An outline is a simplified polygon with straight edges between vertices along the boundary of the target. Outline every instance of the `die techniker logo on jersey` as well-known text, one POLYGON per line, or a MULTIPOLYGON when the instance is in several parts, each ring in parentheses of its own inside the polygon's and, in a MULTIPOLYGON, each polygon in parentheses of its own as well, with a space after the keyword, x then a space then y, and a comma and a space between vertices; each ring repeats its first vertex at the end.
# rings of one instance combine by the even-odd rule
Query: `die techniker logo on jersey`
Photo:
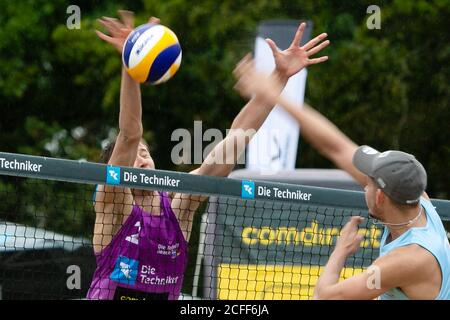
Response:
POLYGON ((179 243, 174 243, 176 244, 165 246, 167 245, 159 244, 158 245, 157 254, 160 255, 171 256, 172 260, 173 259, 180 255, 179 243))

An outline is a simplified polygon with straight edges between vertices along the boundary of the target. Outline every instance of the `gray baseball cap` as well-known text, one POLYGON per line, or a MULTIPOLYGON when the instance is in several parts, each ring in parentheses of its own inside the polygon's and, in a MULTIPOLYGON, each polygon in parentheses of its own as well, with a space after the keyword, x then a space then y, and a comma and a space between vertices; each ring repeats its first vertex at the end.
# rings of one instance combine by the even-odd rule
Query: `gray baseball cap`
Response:
POLYGON ((425 190, 427 185, 427 175, 425 170, 421 163, 412 155, 401 151, 390 150, 382 153, 368 146, 364 145, 357 149, 353 157, 353 163, 358 170, 372 178, 381 190, 393 200, 401 204, 415 204, 419 202, 421 196, 425 190))

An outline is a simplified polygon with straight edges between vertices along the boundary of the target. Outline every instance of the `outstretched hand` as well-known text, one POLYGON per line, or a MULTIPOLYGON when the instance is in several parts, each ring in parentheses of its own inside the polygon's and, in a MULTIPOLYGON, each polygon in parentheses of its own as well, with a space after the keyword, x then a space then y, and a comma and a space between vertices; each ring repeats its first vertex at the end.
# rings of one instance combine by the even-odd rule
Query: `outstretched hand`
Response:
POLYGON ((288 78, 297 73, 307 66, 320 63, 328 60, 328 56, 324 56, 311 59, 310 57, 325 48, 330 44, 330 40, 323 41, 327 37, 327 33, 322 33, 301 47, 300 44, 301 39, 307 23, 302 22, 299 27, 290 46, 286 50, 280 51, 274 41, 270 39, 265 39, 272 51, 275 61, 276 69, 280 74, 282 76, 288 78))
POLYGON ((328 60, 328 56, 324 56, 317 58, 309 58, 313 55, 319 52, 330 44, 330 40, 325 40, 327 34, 323 33, 311 40, 303 46, 299 46, 304 31, 307 23, 301 23, 289 48, 283 51, 279 50, 274 41, 270 39, 266 40, 272 51, 275 60, 276 72, 269 75, 263 73, 256 70, 254 61, 249 54, 240 61, 233 72, 237 80, 234 89, 240 93, 243 97, 248 98, 255 96, 263 98, 269 102, 276 104, 283 87, 288 79, 306 67, 313 64, 317 64, 328 60))
MULTIPOLYGON (((109 35, 108 35, 97 30, 96 31, 97 36, 104 41, 113 45, 121 54, 126 39, 133 30, 134 26, 134 14, 132 11, 120 10, 118 12, 120 19, 108 17, 104 17, 97 20, 107 31, 109 35)), ((157 24, 161 21, 157 18, 151 17, 147 23, 152 23, 157 24)))

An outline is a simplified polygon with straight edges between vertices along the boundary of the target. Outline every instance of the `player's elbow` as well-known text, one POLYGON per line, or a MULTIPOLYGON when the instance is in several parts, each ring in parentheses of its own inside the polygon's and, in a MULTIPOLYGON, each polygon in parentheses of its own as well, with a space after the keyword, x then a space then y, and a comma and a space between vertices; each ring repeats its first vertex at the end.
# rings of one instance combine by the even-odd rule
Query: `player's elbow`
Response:
POLYGON ((329 300, 329 298, 325 296, 324 295, 317 292, 315 292, 313 296, 313 300, 329 300))
POLYGON ((142 138, 143 133, 143 129, 142 126, 138 126, 132 130, 120 130, 117 139, 124 143, 129 144, 138 144, 142 138))
POLYGON ((197 174, 202 175, 209 176, 226 177, 230 174, 233 169, 235 165, 233 164, 230 165, 226 164, 211 164, 203 163, 199 169, 197 173, 197 174))
POLYGON ((323 296, 323 291, 324 291, 322 287, 320 285, 316 285, 315 289, 314 290, 313 296, 313 300, 325 300, 323 296))
POLYGON ((343 299, 343 297, 341 293, 335 286, 328 286, 330 287, 315 288, 313 295, 313 299, 316 300, 338 300, 343 299))
POLYGON ((328 300, 329 298, 324 294, 324 290, 317 290, 317 288, 314 292, 313 296, 313 300, 328 300))

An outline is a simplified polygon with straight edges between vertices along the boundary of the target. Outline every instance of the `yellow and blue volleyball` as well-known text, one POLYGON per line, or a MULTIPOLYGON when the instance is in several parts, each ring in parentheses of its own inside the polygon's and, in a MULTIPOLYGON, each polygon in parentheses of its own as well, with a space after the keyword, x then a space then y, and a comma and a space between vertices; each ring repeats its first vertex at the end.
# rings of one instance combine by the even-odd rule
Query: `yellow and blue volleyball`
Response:
POLYGON ((123 63, 127 71, 132 78, 141 83, 159 84, 165 82, 174 76, 180 66, 182 57, 182 51, 177 37, 174 32, 165 26, 158 24, 152 24, 148 23, 138 27, 130 33, 125 42, 122 54, 123 63))

